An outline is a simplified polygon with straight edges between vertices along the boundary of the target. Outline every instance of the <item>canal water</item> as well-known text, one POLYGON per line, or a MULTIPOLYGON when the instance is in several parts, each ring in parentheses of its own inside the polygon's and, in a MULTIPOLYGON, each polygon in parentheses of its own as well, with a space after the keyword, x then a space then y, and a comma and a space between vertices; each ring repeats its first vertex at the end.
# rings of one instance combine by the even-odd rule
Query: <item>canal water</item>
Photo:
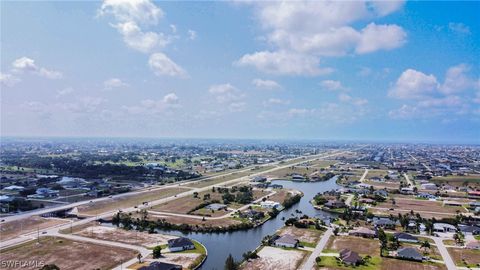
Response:
POLYGON ((266 235, 272 235, 277 230, 284 226, 283 216, 286 219, 293 216, 298 215, 297 210, 311 217, 320 216, 329 216, 329 213, 319 210, 314 209, 309 201, 319 192, 323 192, 340 188, 336 183, 336 176, 327 181, 310 183, 302 182, 295 182, 283 180, 275 180, 275 184, 281 184, 285 188, 289 188, 302 191, 304 195, 300 201, 292 207, 281 212, 277 217, 266 222, 262 225, 253 229, 242 231, 237 231, 225 233, 184 233, 177 231, 171 231, 158 230, 159 233, 164 233, 168 234, 188 237, 196 240, 204 244, 208 252, 208 256, 201 268, 203 270, 220 270, 224 269, 224 262, 230 253, 239 262, 242 258, 242 254, 255 249, 266 235))

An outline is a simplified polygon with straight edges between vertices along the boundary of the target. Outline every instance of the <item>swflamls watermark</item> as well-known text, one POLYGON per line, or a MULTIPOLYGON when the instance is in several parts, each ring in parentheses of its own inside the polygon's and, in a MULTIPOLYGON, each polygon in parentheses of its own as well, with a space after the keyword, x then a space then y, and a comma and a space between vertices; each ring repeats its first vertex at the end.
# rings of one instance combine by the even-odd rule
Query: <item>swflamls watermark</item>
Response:
POLYGON ((33 268, 31 267, 40 268, 46 265, 44 261, 36 260, 0 260, 0 268, 17 268, 15 269, 22 268, 33 268))

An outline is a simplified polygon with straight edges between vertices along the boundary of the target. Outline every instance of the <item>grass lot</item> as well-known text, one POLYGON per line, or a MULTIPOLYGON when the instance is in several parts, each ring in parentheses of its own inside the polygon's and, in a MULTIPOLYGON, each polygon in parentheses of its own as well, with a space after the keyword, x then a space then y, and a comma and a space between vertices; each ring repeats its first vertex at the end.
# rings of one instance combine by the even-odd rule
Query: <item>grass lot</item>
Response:
POLYGON ((390 258, 383 258, 382 260, 381 267, 378 269, 387 270, 445 270, 447 269, 444 264, 413 262, 414 261, 401 260, 390 258))
POLYGON ((225 182, 235 179, 248 176, 252 174, 258 173, 264 171, 274 168, 274 166, 258 166, 260 167, 250 169, 246 171, 238 172, 234 172, 230 174, 222 176, 220 176, 209 179, 204 180, 189 184, 187 184, 184 186, 195 188, 200 188, 212 185, 218 185, 225 182))
POLYGON ((42 230, 49 227, 61 224, 64 224, 69 222, 68 220, 64 220, 51 218, 45 218, 38 216, 32 216, 27 218, 3 223, 0 223, 0 237, 2 241, 14 238, 26 233, 32 232, 36 232, 38 230, 42 230))
POLYGON ((196 253, 205 255, 207 252, 207 251, 204 246, 197 241, 191 239, 194 244, 195 248, 196 249, 190 250, 186 250, 178 252, 174 252, 177 254, 186 253, 196 253))
MULTIPOLYGON (((136 251, 84 242, 80 242, 62 238, 45 237, 40 239, 40 242, 34 241, 19 245, 1 252, 1 258, 6 261, 10 260, 21 261, 38 261, 47 264, 56 264, 61 270, 79 270, 102 269, 110 269, 134 257, 137 253, 136 251)), ((25 268, 28 269, 39 269, 38 268, 25 268)))
POLYGON ((395 197, 395 204, 394 206, 390 200, 378 204, 376 207, 371 208, 372 212, 382 212, 388 215, 392 213, 395 215, 398 213, 402 213, 409 212, 412 210, 421 214, 423 218, 434 217, 450 217, 456 215, 457 210, 463 213, 467 211, 463 207, 447 206, 443 206, 441 202, 436 201, 418 200, 411 198, 412 199, 405 198, 395 197), (395 208, 394 212, 389 210, 390 208, 395 208), (383 208, 385 209, 378 209, 383 208))
POLYGON ((450 175, 452 176, 439 177, 435 177, 430 180, 433 182, 439 184, 448 184, 454 186, 461 186, 465 185, 465 184, 469 186, 480 187, 480 174, 476 174, 474 175, 460 176, 456 176, 450 175))
POLYGON ((460 248, 447 248, 453 260, 457 266, 468 266, 472 267, 475 266, 480 263, 480 250, 472 250, 460 248))
POLYGON ((368 179, 373 177, 377 177, 384 178, 388 173, 388 171, 386 170, 381 170, 371 169, 373 170, 369 170, 368 175, 367 173, 366 179, 368 179))
POLYGON ((174 187, 176 188, 167 188, 151 191, 144 192, 139 194, 129 195, 124 196, 117 198, 111 198, 98 202, 96 202, 78 207, 78 209, 81 214, 92 215, 110 211, 121 208, 134 207, 132 206, 143 204, 141 202, 158 200, 164 198, 179 194, 183 192, 187 191, 187 189, 180 188, 174 187))
POLYGON ((385 189, 383 188, 392 189, 398 189, 400 186, 400 182, 390 182, 392 181, 386 182, 382 182, 368 181, 368 179, 365 183, 373 186, 377 189, 385 189))
POLYGON ((279 235, 283 235, 288 234, 295 236, 301 242, 306 243, 305 246, 309 246, 308 243, 312 243, 314 247, 318 241, 323 233, 324 232, 315 229, 311 229, 297 228, 293 226, 285 226, 287 227, 284 227, 279 231, 279 235))
POLYGON ((317 266, 321 269, 347 269, 368 270, 374 270, 379 269, 380 263, 381 265, 382 260, 380 257, 376 256, 372 257, 369 262, 364 265, 360 265, 355 267, 345 265, 341 262, 335 257, 331 256, 321 256, 321 261, 317 266))
POLYGON ((380 252, 380 244, 379 240, 375 239, 368 239, 359 237, 351 236, 336 236, 330 238, 328 243, 326 247, 328 250, 323 252, 338 252, 343 249, 349 249, 354 251, 360 254, 369 255, 373 257, 375 256, 379 256, 380 252))

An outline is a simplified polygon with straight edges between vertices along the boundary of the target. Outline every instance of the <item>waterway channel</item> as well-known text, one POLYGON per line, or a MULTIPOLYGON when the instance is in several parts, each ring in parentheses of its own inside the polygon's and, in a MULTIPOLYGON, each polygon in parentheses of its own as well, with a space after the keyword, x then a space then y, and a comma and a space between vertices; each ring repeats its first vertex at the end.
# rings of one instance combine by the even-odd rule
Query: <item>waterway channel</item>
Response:
POLYGON ((331 214, 320 210, 315 210, 309 201, 319 192, 323 192, 340 188, 336 183, 336 176, 327 181, 310 183, 304 182, 295 182, 283 180, 276 180, 274 184, 281 184, 285 188, 289 188, 298 190, 305 193, 300 202, 288 209, 281 212, 277 217, 266 222, 260 226, 249 230, 237 231, 225 233, 184 233, 177 231, 170 230, 168 231, 158 230, 159 233, 164 233, 168 234, 188 237, 196 240, 204 244, 208 251, 208 256, 201 268, 203 270, 220 270, 224 268, 224 261, 230 253, 239 262, 242 258, 242 254, 248 251, 254 250, 260 243, 264 236, 273 234, 277 230, 284 226, 284 216, 285 220, 293 215, 298 215, 297 210, 301 211, 302 213, 312 217, 319 216, 327 216, 331 214))

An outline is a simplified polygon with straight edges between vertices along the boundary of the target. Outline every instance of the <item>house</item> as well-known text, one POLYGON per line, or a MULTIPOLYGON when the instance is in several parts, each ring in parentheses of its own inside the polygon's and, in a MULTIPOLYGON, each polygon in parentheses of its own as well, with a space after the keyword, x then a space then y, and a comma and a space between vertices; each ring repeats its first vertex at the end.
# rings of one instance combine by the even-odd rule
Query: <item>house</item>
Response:
POLYGON ((399 232, 394 234, 394 238, 398 240, 400 242, 406 242, 415 243, 419 242, 418 238, 410 234, 401 232, 399 232))
POLYGON ((168 240, 168 247, 171 252, 174 252, 186 250, 190 250, 195 249, 195 247, 193 243, 190 239, 183 237, 178 237, 180 238, 172 239, 168 240))
POLYGON ((251 181, 254 182, 264 182, 268 179, 266 177, 262 176, 255 176, 251 178, 251 181))
POLYGON ((2 190, 11 191, 21 191, 25 189, 23 186, 13 185, 6 187, 2 190))
POLYGON ((221 210, 225 210, 227 209, 227 205, 223 204, 215 203, 213 203, 208 205, 204 208, 215 211, 221 210))
POLYGON ((59 191, 57 190, 53 190, 49 188, 39 188, 36 190, 36 194, 26 196, 29 198, 49 198, 56 197, 59 195, 59 191))
POLYGON ((380 196, 386 198, 388 197, 388 192, 385 190, 376 190, 375 192, 374 190, 374 195, 380 196))
POLYGON ((375 238, 377 233, 376 232, 376 231, 368 229, 369 228, 362 227, 360 227, 354 230, 349 231, 349 235, 357 236, 367 238, 375 238))
POLYGON ((428 193, 421 192, 416 195, 416 197, 424 199, 432 200, 436 200, 438 198, 435 195, 428 193))
POLYGON ((272 209, 274 208, 278 208, 280 207, 280 203, 272 201, 268 201, 268 200, 266 201, 262 201, 260 204, 262 208, 272 209))
POLYGON ((403 259, 418 261, 422 261, 423 260, 423 256, 414 248, 406 247, 404 248, 398 249, 396 253, 397 253, 397 257, 403 259))
POLYGON ((414 194, 413 188, 411 187, 404 187, 402 188, 401 188, 400 192, 403 194, 414 194))
POLYGON ((339 257, 341 261, 345 264, 354 266, 359 264, 362 262, 362 258, 359 255, 359 254, 351 250, 347 249, 342 249, 339 254, 339 257))
POLYGON ((274 245, 278 247, 283 247, 294 248, 298 246, 299 240, 294 237, 294 236, 289 234, 285 234, 274 241, 274 245))
POLYGON ((377 228, 381 227, 379 228, 395 229, 395 227, 397 224, 397 222, 392 220, 388 218, 380 218, 374 217, 373 219, 373 223, 376 229, 377 228))
POLYGON ((139 270, 182 270, 182 266, 180 265, 172 264, 163 262, 155 261, 151 263, 147 266, 143 266, 139 268, 137 269, 139 270))
POLYGON ((433 226, 433 231, 436 232, 457 232, 456 227, 450 224, 444 223, 434 223, 433 226))
POLYGON ((424 183, 426 184, 421 184, 421 189, 428 190, 437 190, 438 188, 435 184, 431 183, 424 183))
POLYGON ((457 206, 462 207, 463 205, 463 203, 458 201, 449 200, 445 200, 444 202, 443 200, 443 205, 446 206, 457 206))
POLYGON ((304 176, 299 174, 292 174, 291 176, 292 180, 301 181, 302 181, 306 180, 304 176))
POLYGON ((270 187, 274 189, 282 189, 283 187, 283 185, 277 184, 271 184, 270 187))
POLYGON ((463 225, 459 225, 458 227, 461 232, 465 235, 479 235, 480 233, 480 227, 476 226, 463 225))
POLYGON ((337 200, 331 200, 327 201, 324 205, 324 206, 329 208, 332 209, 338 208, 342 208, 346 207, 346 205, 343 201, 337 200))

